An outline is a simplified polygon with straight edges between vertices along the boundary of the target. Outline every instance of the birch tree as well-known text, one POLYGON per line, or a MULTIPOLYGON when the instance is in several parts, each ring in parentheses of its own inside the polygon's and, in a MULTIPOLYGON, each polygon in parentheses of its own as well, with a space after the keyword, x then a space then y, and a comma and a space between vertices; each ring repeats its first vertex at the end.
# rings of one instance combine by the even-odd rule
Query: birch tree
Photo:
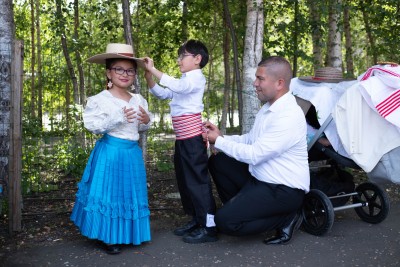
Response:
POLYGON ((327 58, 327 65, 342 70, 342 54, 341 47, 342 49, 341 40, 341 34, 339 28, 339 23, 341 11, 341 0, 329 0, 329 10, 328 25, 329 29, 328 34, 328 42, 327 47, 328 45, 327 58))
MULTIPOLYGON (((9 157, 12 147, 10 149, 11 118, 11 108, 10 103, 12 103, 12 88, 11 84, 12 82, 11 69, 14 45, 13 46, 15 32, 14 27, 13 12, 12 1, 4 0, 0 0, 0 21, 1 19, 0 28, 0 101, 1 105, 0 118, 1 123, 0 132, 0 184, 2 187, 7 184, 11 187, 14 187, 15 183, 10 180, 9 173, 9 157)), ((10 232, 13 230, 20 230, 21 226, 21 215, 20 210, 14 214, 12 214, 13 206, 18 205, 20 200, 13 197, 9 199, 10 228, 10 232), (18 214, 18 219, 14 216, 18 214)), ((15 188, 12 190, 9 188, 10 191, 20 190, 19 188, 15 188)), ((0 192, 0 198, 4 192, 0 192)), ((14 161, 10 164, 16 164, 14 161)))
POLYGON ((248 133, 253 125, 254 123, 255 117, 260 107, 260 102, 256 96, 253 84, 255 77, 254 78, 258 63, 262 60, 263 40, 264 20, 262 0, 247 0, 247 8, 246 29, 243 62, 243 84, 242 88, 243 92, 243 112, 242 133, 248 133))

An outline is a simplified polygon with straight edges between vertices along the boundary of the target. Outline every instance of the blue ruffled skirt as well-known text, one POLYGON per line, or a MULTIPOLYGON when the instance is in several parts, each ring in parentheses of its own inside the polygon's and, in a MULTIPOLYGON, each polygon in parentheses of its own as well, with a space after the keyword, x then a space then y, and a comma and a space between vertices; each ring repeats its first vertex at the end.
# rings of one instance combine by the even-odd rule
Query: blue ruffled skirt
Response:
POLYGON ((109 244, 133 244, 137 245, 151 240, 150 227, 150 215, 147 192, 146 173, 142 155, 142 151, 137 142, 117 138, 106 134, 97 142, 90 156, 81 180, 78 184, 78 190, 74 207, 70 218, 78 227, 83 235, 92 239, 97 239, 109 244))

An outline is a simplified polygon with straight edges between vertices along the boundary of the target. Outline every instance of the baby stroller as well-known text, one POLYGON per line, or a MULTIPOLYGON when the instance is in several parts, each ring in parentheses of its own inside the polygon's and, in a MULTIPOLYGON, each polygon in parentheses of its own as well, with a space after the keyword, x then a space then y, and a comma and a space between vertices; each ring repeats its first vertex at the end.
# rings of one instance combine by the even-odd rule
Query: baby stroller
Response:
MULTIPOLYGON (((348 157, 338 153, 339 149, 334 149, 332 145, 325 142, 320 142, 324 139, 329 142, 325 135, 329 126, 331 131, 337 127, 331 111, 320 127, 317 119, 318 115, 312 102, 301 98, 301 91, 298 96, 295 89, 291 91, 296 97, 305 114, 308 123, 318 129, 308 143, 308 150, 310 166, 311 182, 311 189, 309 193, 305 195, 302 211, 303 216, 302 229, 307 232, 314 235, 319 236, 323 235, 330 231, 333 225, 335 216, 334 212, 349 209, 354 209, 357 215, 365 222, 375 224, 382 222, 388 216, 390 208, 389 198, 384 190, 380 188, 378 184, 368 181, 355 186, 352 179, 352 175, 347 170, 363 169, 353 160, 348 157), (312 180, 315 175, 318 182, 318 176, 323 168, 327 168, 329 173, 333 171, 342 179, 336 179, 339 183, 347 185, 342 187, 338 186, 333 192, 329 192, 332 187, 333 182, 328 186, 322 186, 312 180), (311 164, 317 162, 322 162, 326 163, 325 165, 311 164)), ((344 89, 328 110, 335 110, 336 102, 345 90, 344 89)), ((347 85, 347 88, 352 85, 357 86, 355 82, 347 85)))

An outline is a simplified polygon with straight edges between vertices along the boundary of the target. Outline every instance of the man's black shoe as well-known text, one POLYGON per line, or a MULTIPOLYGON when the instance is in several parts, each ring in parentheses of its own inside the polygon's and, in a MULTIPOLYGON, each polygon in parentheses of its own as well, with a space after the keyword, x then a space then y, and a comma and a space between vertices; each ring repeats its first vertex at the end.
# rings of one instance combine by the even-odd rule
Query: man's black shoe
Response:
POLYGON ((218 240, 217 233, 215 227, 205 228, 207 227, 200 227, 187 234, 183 237, 183 241, 187 243, 193 243, 191 244, 197 243, 214 242, 218 240))
POLYGON ((121 251, 121 246, 119 245, 111 245, 105 244, 105 250, 107 254, 119 254, 121 251))
POLYGON ((288 226, 278 230, 277 235, 274 237, 269 239, 265 239, 263 242, 268 245, 275 244, 286 244, 291 240, 294 230, 297 230, 300 226, 302 222, 302 217, 301 213, 297 212, 295 216, 288 226))
POLYGON ((173 233, 178 236, 183 236, 191 232, 195 229, 199 227, 199 226, 195 220, 193 218, 193 220, 182 226, 174 230, 173 233))

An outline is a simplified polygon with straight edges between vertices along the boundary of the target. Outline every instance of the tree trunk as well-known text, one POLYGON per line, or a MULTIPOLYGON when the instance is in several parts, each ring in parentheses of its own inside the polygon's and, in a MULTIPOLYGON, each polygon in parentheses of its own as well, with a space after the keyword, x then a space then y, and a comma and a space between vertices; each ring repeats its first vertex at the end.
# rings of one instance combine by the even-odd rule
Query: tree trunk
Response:
MULTIPOLYGON (((85 86, 84 75, 81 56, 79 50, 79 46, 75 44, 75 49, 74 49, 76 57, 79 79, 79 104, 83 104, 85 101, 85 86)), ((80 25, 79 16, 79 2, 78 0, 74 0, 74 38, 77 44, 79 44, 79 29, 80 25)))
POLYGON ((341 8, 341 0, 330 0, 329 5, 329 9, 328 28, 329 26, 328 35, 328 45, 327 43, 328 50, 327 65, 338 69, 342 70, 341 35, 339 28, 339 23, 342 6, 341 8))
MULTIPOLYGON (((235 102, 236 96, 235 92, 237 92, 237 90, 235 90, 236 86, 235 81, 236 80, 234 76, 234 79, 232 79, 232 85, 230 101, 229 118, 229 122, 231 127, 235 126, 234 125, 234 121, 236 108, 235 102)), ((238 111, 239 115, 240 114, 239 112, 239 108, 238 111)), ((232 74, 235 75, 235 73, 232 74)))
POLYGON ((62 9, 61 4, 62 6, 62 1, 60 0, 56 0, 56 8, 58 23, 58 31, 60 32, 61 36, 61 41, 63 52, 67 65, 68 70, 72 83, 73 87, 73 91, 74 103, 79 103, 79 93, 77 80, 73 66, 68 49, 67 42, 67 40, 64 29, 66 24, 64 18, 63 19, 62 9))
MULTIPOLYGON (((133 45, 132 30, 132 24, 130 10, 130 5, 129 0, 122 0, 123 13, 124 31, 124 35, 126 43, 131 45, 133 49, 133 56, 135 56, 135 46, 133 45)), ((147 150, 147 132, 141 132, 140 135, 139 140, 139 144, 142 149, 144 162, 146 162, 147 150)), ((134 88, 134 92, 140 94, 140 86, 138 76, 137 74, 135 78, 134 88)))
POLYGON ((323 58, 322 53, 323 41, 321 27, 321 19, 319 7, 319 0, 308 0, 307 2, 309 9, 309 21, 311 28, 311 33, 313 48, 313 65, 315 69, 317 69, 323 66, 323 58))
POLYGON ((223 0, 224 17, 225 17, 227 25, 229 26, 232 42, 234 66, 234 70, 236 82, 237 91, 238 105, 239 121, 239 125, 241 128, 243 119, 242 118, 243 110, 242 112, 243 106, 242 91, 240 87, 241 83, 242 84, 241 80, 239 64, 238 47, 236 39, 236 36, 231 18, 231 17, 227 0, 223 0))
POLYGON ((254 123, 255 117, 260 107, 260 102, 256 96, 253 84, 258 63, 261 62, 263 46, 263 31, 264 21, 262 0, 247 0, 247 8, 246 29, 243 62, 243 87, 242 85, 243 93, 243 113, 242 134, 249 132, 254 123))
MULTIPOLYGON (((209 74, 207 80, 207 98, 206 96, 207 101, 206 101, 204 110, 206 114, 206 119, 209 120, 210 116, 210 111, 209 109, 211 100, 210 97, 211 88, 212 82, 210 81, 214 80, 214 61, 213 54, 215 49, 215 45, 213 45, 208 47, 209 55, 209 64, 208 62, 209 74)), ((211 37, 214 41, 217 37, 217 14, 218 13, 214 12, 212 31, 212 37, 211 37)))
POLYGON ((36 116, 36 110, 35 106, 36 102, 36 90, 35 83, 36 77, 35 72, 36 57, 35 36, 35 4, 34 0, 30 0, 31 16, 31 94, 30 113, 33 118, 37 117, 36 116))
POLYGON ((74 119, 70 117, 69 108, 69 107, 71 104, 70 86, 70 83, 66 83, 65 88, 65 92, 66 110, 66 123, 68 129, 69 127, 71 118, 72 119, 74 119))
MULTIPOLYGON (((9 232, 11 235, 15 231, 21 231, 21 223, 22 219, 21 210, 22 205, 21 186, 21 170, 17 173, 17 167, 21 167, 21 159, 15 156, 21 156, 21 110, 22 74, 22 50, 19 55, 20 61, 17 60, 18 55, 14 49, 14 41, 15 31, 12 1, 6 0, 0 0, 0 16, 1 20, 0 27, 0 99, 1 106, 0 113, 1 122, 0 141, 0 185, 2 189, 0 193, 0 205, 2 205, 3 198, 6 198, 8 192, 8 212, 9 232), (19 126, 20 132, 14 131, 19 126), (17 72, 17 67, 20 71, 19 75, 17 72), (20 99, 15 99, 18 94, 20 99), (15 140, 18 136, 19 140, 15 140), (16 141, 20 141, 18 145, 16 141)), ((22 47, 20 41, 18 46, 22 47)))
POLYGON ((41 36, 40 15, 40 0, 36 0, 35 7, 36 5, 36 28, 37 50, 37 65, 38 81, 37 86, 38 98, 37 113, 40 126, 41 124, 42 126, 43 106, 43 97, 42 70, 42 60, 41 62, 42 56, 41 36))
POLYGON ((295 8, 294 21, 293 40, 293 74, 292 72, 293 77, 296 77, 297 75, 297 61, 299 48, 298 47, 299 29, 299 25, 298 18, 300 14, 299 13, 299 5, 298 0, 295 0, 295 8))
POLYGON ((371 1, 369 0, 360 0, 360 5, 362 12, 365 28, 368 38, 371 52, 373 56, 373 65, 376 65, 378 61, 378 57, 376 49, 375 41, 370 24, 368 12, 369 10, 367 12, 367 7, 372 5, 371 1))
MULTIPOLYGON (((124 33, 124 37, 126 44, 128 44, 132 46, 133 50, 133 54, 135 57, 136 53, 136 50, 134 45, 133 38, 131 15, 130 10, 130 4, 129 0, 122 0, 122 9, 123 17, 124 33)), ((135 93, 140 93, 141 91, 141 87, 138 75, 136 75, 134 84, 131 90, 135 93)))
MULTIPOLYGON (((227 115, 229 106, 231 82, 230 80, 231 76, 230 71, 230 43, 229 32, 225 30, 224 34, 223 43, 223 50, 224 72, 224 88, 223 107, 222 111, 220 129, 222 134, 225 134, 226 132, 227 115)), ((226 20, 224 17, 224 21, 226 25, 226 20)))
POLYGON ((131 45, 133 44, 132 31, 132 26, 130 10, 130 4, 129 0, 122 0, 122 8, 123 16, 124 34, 124 38, 126 42, 126 43, 131 45))
POLYGON ((183 0, 182 12, 181 29, 181 37, 182 43, 186 41, 188 38, 188 5, 187 0, 183 0))
POLYGON ((350 20, 350 11, 349 0, 346 0, 345 3, 344 8, 343 19, 345 38, 345 45, 346 53, 345 57, 346 61, 346 69, 347 69, 346 73, 346 77, 351 78, 355 77, 354 76, 354 68, 352 54, 353 54, 352 45, 351 31, 350 20))

